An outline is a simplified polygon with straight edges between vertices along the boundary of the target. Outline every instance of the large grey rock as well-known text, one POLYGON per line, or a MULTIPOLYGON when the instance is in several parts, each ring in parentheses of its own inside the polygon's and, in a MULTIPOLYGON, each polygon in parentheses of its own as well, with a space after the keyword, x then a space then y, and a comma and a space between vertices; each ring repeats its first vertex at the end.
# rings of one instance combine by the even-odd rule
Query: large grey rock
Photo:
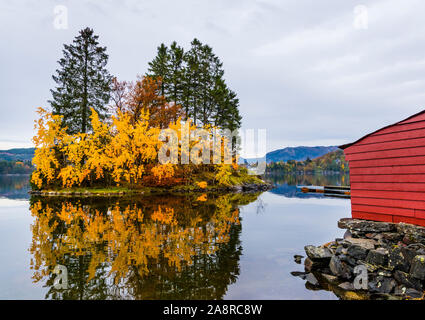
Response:
POLYGON ((325 262, 329 262, 332 256, 332 252, 327 248, 312 246, 313 245, 308 245, 304 247, 304 248, 307 255, 312 261, 325 262))
POLYGON ((371 239, 349 238, 351 239, 348 239, 344 240, 350 244, 348 245, 356 245, 361 247, 367 250, 371 250, 375 248, 375 246, 377 243, 375 240, 371 239))
POLYGON ((356 259, 352 257, 347 255, 341 254, 340 256, 339 254, 339 259, 344 262, 353 267, 355 267, 357 265, 357 261, 356 259))
POLYGON ((368 282, 368 289, 370 292, 377 293, 385 293, 387 294, 392 292, 395 288, 397 284, 395 280, 391 278, 379 276, 368 282))
POLYGON ((392 223, 371 221, 356 219, 347 218, 339 219, 338 227, 342 229, 347 229, 356 231, 367 232, 391 232, 396 230, 396 226, 392 223))
POLYGON ((383 248, 379 248, 375 250, 370 250, 365 261, 371 265, 382 266, 386 267, 388 264, 388 258, 389 254, 388 250, 387 250, 383 248))
POLYGON ((410 268, 410 264, 408 260, 405 256, 401 247, 396 247, 390 252, 389 259, 389 267, 394 270, 399 270, 405 272, 409 272, 410 268))
POLYGON ((391 278, 386 277, 381 280, 381 288, 380 286, 381 293, 392 293, 395 288, 397 284, 395 280, 391 278))
POLYGON ((423 287, 421 282, 419 279, 413 278, 410 274, 397 270, 394 273, 394 277, 397 282, 401 285, 405 286, 407 288, 413 288, 417 290, 422 290, 423 287))
POLYGON ((346 279, 350 279, 352 276, 352 271, 350 267, 336 256, 332 256, 331 261, 330 259, 329 267, 333 275, 346 279))
MULTIPOLYGON (((418 251, 416 250, 418 249, 411 245, 406 247, 401 247, 400 249, 408 264, 410 265, 412 262, 415 256, 419 255, 418 251)), ((407 270, 406 272, 408 272, 407 270)))
POLYGON ((418 255, 417 257, 416 255, 412 262, 410 272, 411 276, 417 279, 424 280, 425 280, 425 255, 418 255))
POLYGON ((359 245, 352 245, 348 247, 347 251, 347 255, 348 255, 358 260, 359 259, 364 260, 366 257, 369 250, 359 245))

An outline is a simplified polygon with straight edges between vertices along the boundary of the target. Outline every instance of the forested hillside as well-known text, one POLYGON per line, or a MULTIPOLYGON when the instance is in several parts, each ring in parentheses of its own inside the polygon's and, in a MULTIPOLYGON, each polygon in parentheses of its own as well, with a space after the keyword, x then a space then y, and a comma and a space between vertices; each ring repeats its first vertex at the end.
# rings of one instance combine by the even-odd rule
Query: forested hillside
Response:
POLYGON ((342 173, 340 174, 348 173, 349 169, 347 161, 346 163, 344 152, 339 149, 338 150, 328 153, 320 157, 313 159, 309 158, 303 161, 299 161, 291 160, 284 162, 285 161, 273 162, 267 165, 267 172, 297 173, 305 173, 310 174, 322 172, 342 173))

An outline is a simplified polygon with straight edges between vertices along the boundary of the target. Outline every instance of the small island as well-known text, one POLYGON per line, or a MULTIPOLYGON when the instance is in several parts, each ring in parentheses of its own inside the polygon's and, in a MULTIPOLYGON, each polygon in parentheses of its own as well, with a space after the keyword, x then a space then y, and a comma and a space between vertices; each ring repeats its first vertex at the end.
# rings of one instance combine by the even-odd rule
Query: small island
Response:
POLYGON ((238 100, 235 93, 228 87, 223 77, 224 73, 221 62, 209 46, 196 39, 192 41, 190 50, 186 51, 174 42, 168 47, 163 44, 159 45, 157 55, 149 65, 148 72, 134 82, 120 81, 106 70, 108 58, 105 47, 101 47, 92 29, 86 28, 79 33, 71 45, 64 45, 63 56, 58 62, 60 66, 53 78, 57 85, 51 92, 50 110, 38 108, 39 119, 35 123, 36 134, 33 139, 35 152, 32 162, 35 168, 31 176, 31 194, 45 196, 108 196, 162 193, 200 192, 204 194, 211 192, 233 192, 266 190, 269 186, 259 176, 238 164, 238 130, 241 125, 238 100))

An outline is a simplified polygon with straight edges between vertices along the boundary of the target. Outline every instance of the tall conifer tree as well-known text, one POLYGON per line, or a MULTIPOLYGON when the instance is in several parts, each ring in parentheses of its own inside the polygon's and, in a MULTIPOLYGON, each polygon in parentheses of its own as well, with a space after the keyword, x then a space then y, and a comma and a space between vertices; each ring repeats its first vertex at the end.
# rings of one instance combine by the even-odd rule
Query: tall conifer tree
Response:
POLYGON ((183 67, 184 59, 184 50, 181 46, 180 48, 175 41, 171 45, 169 51, 168 65, 169 75, 169 83, 168 92, 165 94, 169 97, 168 101, 173 102, 177 105, 183 105, 183 81, 184 71, 183 67))
POLYGON ((149 72, 147 75, 155 77, 160 76, 163 80, 163 89, 161 93, 166 97, 167 101, 182 105, 187 117, 190 117, 196 125, 209 124, 213 124, 226 129, 235 130, 241 127, 241 117, 239 111, 239 101, 234 92, 229 89, 225 83, 223 65, 219 58, 214 53, 210 46, 202 44, 198 39, 194 39, 191 43, 191 49, 185 52, 174 41, 169 48, 162 44, 158 47, 157 55, 149 65, 149 72))
POLYGON ((162 43, 157 49, 157 54, 153 61, 149 62, 149 66, 147 76, 154 77, 161 77, 162 82, 161 85, 160 92, 162 96, 165 96, 168 91, 169 82, 170 78, 169 73, 170 75, 169 60, 170 59, 169 52, 169 48, 162 43))
POLYGON ((63 124, 67 126, 69 133, 86 132, 90 131, 91 127, 90 118, 90 108, 94 108, 102 120, 107 116, 106 104, 109 102, 112 77, 106 68, 108 57, 106 53, 106 47, 99 46, 98 37, 91 28, 85 28, 79 32, 79 34, 70 45, 64 45, 63 56, 58 62, 60 66, 53 78, 57 85, 55 89, 51 90, 52 98, 49 102, 50 103, 54 114, 63 115, 64 119, 63 124))

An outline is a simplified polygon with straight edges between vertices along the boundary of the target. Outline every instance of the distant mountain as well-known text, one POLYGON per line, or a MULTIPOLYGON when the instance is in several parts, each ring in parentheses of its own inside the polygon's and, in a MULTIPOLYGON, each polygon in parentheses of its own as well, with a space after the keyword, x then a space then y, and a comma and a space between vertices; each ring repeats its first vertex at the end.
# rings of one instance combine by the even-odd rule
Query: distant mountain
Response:
POLYGON ((32 159, 34 155, 34 148, 15 148, 17 149, 4 150, 0 150, 0 160, 7 161, 24 161, 28 160, 28 161, 32 160, 32 159))
POLYGON ((340 149, 333 151, 328 153, 320 157, 309 160, 298 161, 294 160, 285 162, 272 162, 267 165, 267 171, 270 173, 288 174, 297 173, 311 174, 316 173, 349 174, 349 167, 348 163, 345 159, 344 151, 340 149))
MULTIPOLYGON (((335 146, 316 146, 314 147, 300 146, 298 147, 288 147, 270 152, 266 154, 266 159, 267 163, 283 161, 285 162, 289 160, 303 161, 307 159, 307 158, 314 159, 334 151, 339 148, 335 146)), ((252 158, 248 159, 240 158, 240 164, 246 161, 249 163, 254 163, 258 161, 264 161, 264 158, 252 158)))
POLYGON ((318 146, 314 147, 300 146, 298 147, 289 147, 273 151, 266 154, 267 163, 273 162, 293 160, 299 161, 303 161, 308 158, 313 159, 324 155, 330 152, 333 152, 339 148, 335 146, 318 146))

